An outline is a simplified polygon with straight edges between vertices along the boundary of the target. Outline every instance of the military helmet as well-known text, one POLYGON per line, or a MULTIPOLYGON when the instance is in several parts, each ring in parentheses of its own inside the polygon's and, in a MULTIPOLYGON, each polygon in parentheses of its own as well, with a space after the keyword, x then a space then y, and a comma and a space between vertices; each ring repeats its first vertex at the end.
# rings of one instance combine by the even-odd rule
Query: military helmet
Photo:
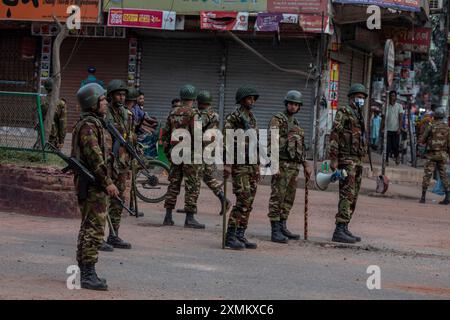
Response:
POLYGON ((138 99, 139 95, 139 93, 137 89, 133 87, 129 87, 126 96, 126 101, 133 101, 138 99))
POLYGON ((83 111, 90 111, 92 107, 96 105, 98 103, 98 99, 102 96, 105 95, 106 91, 103 87, 96 83, 90 83, 83 86, 78 90, 77 95, 77 99, 80 106, 83 111))
POLYGON ((242 100, 243 99, 250 96, 254 96, 255 97, 255 101, 259 98, 259 94, 256 89, 250 86, 245 86, 238 88, 238 89, 236 93, 236 104, 240 103, 242 100))
POLYGON ((209 91, 203 90, 198 93, 197 99, 198 103, 205 104, 211 104, 212 102, 212 97, 209 91))
POLYGON ((181 100, 193 100, 197 99, 197 92, 196 88, 193 85, 187 84, 180 89, 180 96, 181 100))
POLYGON ((348 97, 350 97, 352 95, 359 93, 363 94, 365 97, 366 99, 368 95, 366 89, 364 85, 359 83, 356 83, 351 86, 348 93, 348 97))
POLYGON ((290 90, 286 95, 284 99, 285 104, 287 104, 289 102, 297 103, 301 105, 303 105, 302 95, 301 92, 300 92, 296 90, 290 90))
POLYGON ((438 119, 442 119, 446 117, 446 111, 444 107, 440 107, 436 108, 436 109, 434 113, 434 118, 438 119))
POLYGON ((53 88, 53 80, 50 78, 46 80, 45 81, 43 84, 44 87, 47 92, 51 92, 53 88))
POLYGON ((116 91, 124 91, 128 92, 128 89, 124 81, 119 79, 112 79, 107 86, 107 94, 108 96, 115 92, 116 91))

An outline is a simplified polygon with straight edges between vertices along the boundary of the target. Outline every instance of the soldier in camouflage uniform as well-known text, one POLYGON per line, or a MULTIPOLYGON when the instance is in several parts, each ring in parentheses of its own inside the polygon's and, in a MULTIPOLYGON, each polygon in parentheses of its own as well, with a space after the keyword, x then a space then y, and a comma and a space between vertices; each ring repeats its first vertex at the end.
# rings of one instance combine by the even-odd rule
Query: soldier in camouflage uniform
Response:
POLYGON ((298 91, 293 90, 288 92, 284 100, 285 106, 285 110, 279 113, 272 118, 269 125, 269 129, 279 129, 279 172, 272 176, 272 180, 271 184, 272 190, 269 205, 269 212, 268 216, 271 222, 272 233, 271 234, 271 241, 281 243, 287 243, 288 239, 299 240, 301 235, 291 233, 287 228, 287 221, 289 214, 294 202, 297 186, 297 179, 300 169, 301 164, 304 169, 305 178, 309 179, 311 174, 311 169, 305 158, 305 153, 304 132, 295 118, 295 115, 303 104, 302 99, 302 94, 298 91))
MULTIPOLYGON (((200 91, 197 98, 199 114, 202 121, 203 133, 211 129, 219 130, 219 116, 214 110, 211 105, 212 99, 210 92, 206 91, 200 91)), ((225 209, 225 213, 230 209, 231 204, 230 200, 225 198, 221 185, 214 177, 213 173, 215 170, 214 165, 203 163, 201 173, 204 182, 213 192, 217 196, 221 202, 222 209, 219 213, 221 216, 225 209)), ((208 143, 204 143, 203 148, 207 147, 208 143)))
MULTIPOLYGON (((249 140, 246 138, 245 147, 245 162, 239 165, 237 161, 238 156, 237 153, 236 142, 229 142, 235 144, 233 157, 235 163, 229 164, 230 158, 227 154, 227 163, 224 167, 224 176, 227 177, 231 174, 232 177, 233 191, 236 197, 236 202, 233 207, 229 218, 225 245, 229 248, 239 250, 246 248, 251 249, 256 249, 257 245, 248 241, 245 236, 249 218, 257 189, 257 185, 260 175, 258 163, 254 164, 250 163, 250 149, 249 140)), ((235 131, 240 129, 247 133, 252 129, 257 130, 257 121, 251 110, 259 96, 258 92, 252 87, 245 86, 238 89, 236 93, 236 102, 239 106, 235 111, 229 114, 226 118, 224 126, 225 148, 225 153, 230 151, 226 141, 226 131, 230 129, 235 131)), ((256 155, 257 160, 259 155, 256 155)))
MULTIPOLYGON (((64 99, 60 99, 57 105, 49 137, 49 142, 56 147, 61 150, 63 147, 66 134, 67 124, 67 116, 66 103, 64 99)), ((42 110, 44 121, 49 107, 49 100, 53 87, 53 80, 49 80, 44 83, 44 87, 48 94, 47 98, 42 104, 42 110)))
POLYGON ((107 290, 106 280, 98 278, 95 269, 95 265, 98 260, 98 250, 103 240, 107 209, 109 202, 108 196, 117 197, 120 193, 110 177, 107 162, 107 154, 105 138, 106 133, 103 126, 102 121, 107 111, 107 102, 104 89, 97 84, 93 83, 80 88, 77 94, 77 98, 82 110, 81 118, 74 127, 72 139, 72 155, 86 166, 88 170, 94 174, 99 186, 89 185, 84 182, 82 176, 76 174, 74 179, 78 197, 78 201, 82 217, 82 221, 78 238, 77 259, 81 274, 81 288, 97 290, 107 290))
POLYGON ((339 182, 339 198, 338 213, 336 216, 336 228, 333 235, 332 241, 347 243, 353 243, 361 241, 360 237, 355 236, 349 231, 348 226, 355 210, 356 205, 361 183, 363 167, 362 160, 366 153, 365 128, 362 111, 367 95, 365 87, 361 84, 355 84, 351 86, 348 94, 349 100, 349 105, 340 107, 336 114, 330 137, 329 157, 331 161, 330 167, 333 171, 337 169, 345 169, 348 175, 346 179, 339 182))
MULTIPOLYGON (((126 96, 128 89, 122 80, 115 79, 110 81, 107 87, 107 91, 108 99, 110 103, 106 117, 106 121, 112 123, 127 142, 133 144, 134 139, 134 135, 132 131, 133 127, 133 121, 132 114, 124 105, 126 96)), ((131 157, 124 146, 113 148, 118 143, 108 134, 107 144, 112 151, 109 155, 109 162, 112 172, 112 180, 119 190, 122 200, 126 189, 126 182, 130 177, 131 161, 131 157)), ((131 249, 131 244, 122 240, 119 236, 119 231, 122 213, 123 209, 117 199, 111 199, 111 203, 108 211, 110 216, 113 227, 116 235, 110 232, 106 243, 115 248, 127 249, 131 249)), ((111 251, 110 247, 104 251, 111 251)), ((107 246, 103 245, 102 249, 107 246)))
POLYGON ((162 136, 164 151, 171 164, 168 179, 170 184, 167 192, 164 206, 166 209, 166 214, 162 225, 169 226, 175 225, 172 216, 172 211, 175 207, 180 190, 183 177, 185 178, 185 207, 186 217, 184 226, 187 228, 204 229, 205 225, 198 222, 194 217, 197 212, 197 200, 199 195, 201 183, 199 175, 201 168, 200 164, 194 164, 193 159, 193 146, 191 150, 192 154, 191 163, 189 164, 184 163, 176 164, 172 161, 171 152, 179 141, 172 141, 172 133, 177 129, 183 129, 188 130, 191 135, 191 145, 194 146, 194 127, 195 121, 200 121, 198 112, 192 107, 197 97, 197 92, 195 87, 191 85, 186 85, 181 88, 180 92, 181 106, 176 106, 171 109, 164 128, 162 136))
POLYGON ((428 160, 424 168, 424 174, 422 188, 422 196, 419 203, 425 203, 425 196, 432 176, 435 171, 436 165, 443 184, 445 192, 445 199, 438 204, 449 205, 449 184, 446 170, 446 166, 448 158, 448 154, 450 153, 450 129, 447 122, 445 109, 441 107, 436 109, 434 116, 434 121, 427 125, 423 134, 419 140, 419 144, 426 150, 425 155, 428 160))

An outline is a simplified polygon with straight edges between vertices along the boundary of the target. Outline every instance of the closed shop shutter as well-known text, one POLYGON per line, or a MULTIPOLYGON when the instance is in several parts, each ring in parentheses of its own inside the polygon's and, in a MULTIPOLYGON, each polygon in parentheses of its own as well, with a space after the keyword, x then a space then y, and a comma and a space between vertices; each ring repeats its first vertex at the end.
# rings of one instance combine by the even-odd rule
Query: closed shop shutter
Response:
POLYGON ((353 83, 360 83, 365 84, 365 76, 364 72, 365 68, 365 58, 363 54, 352 50, 348 48, 344 47, 338 55, 339 62, 341 62, 340 67, 339 95, 339 106, 347 105, 348 101, 347 95, 350 88, 353 83))
POLYGON ((77 106, 76 93, 80 87, 81 81, 87 77, 87 70, 89 66, 96 67, 96 73, 95 75, 98 79, 103 81, 106 86, 111 79, 118 79, 127 80, 128 70, 128 39, 115 39, 81 38, 77 42, 76 38, 68 38, 64 40, 61 49, 61 68, 64 68, 61 73, 62 79, 60 95, 67 100, 68 109, 68 131, 71 131, 73 126, 78 119, 80 114, 80 110, 77 106), (69 63, 67 61, 72 53, 69 63))
POLYGON ((220 77, 220 72, 223 50, 221 43, 213 39, 202 40, 196 39, 164 39, 147 37, 139 39, 142 46, 141 84, 140 90, 144 92, 146 100, 145 109, 150 115, 158 118, 158 120, 165 122, 171 107, 171 100, 175 98, 179 98, 179 93, 180 87, 186 84, 192 84, 199 90, 206 90, 210 91, 213 97, 213 104, 218 112, 220 77))
MULTIPOLYGON (((296 116, 301 126, 305 131, 305 140, 307 145, 311 146, 313 128, 315 81, 311 79, 309 81, 305 78, 298 75, 282 72, 269 65, 235 42, 230 42, 228 50, 225 101, 225 115, 235 110, 235 95, 237 88, 244 84, 251 84, 260 92, 260 97, 255 106, 254 111, 260 129, 267 128, 270 120, 274 114, 284 109, 283 99, 288 90, 298 90, 303 93, 304 105, 296 116)), ((309 39, 283 40, 280 45, 274 45, 271 39, 259 39, 249 44, 264 56, 278 65, 285 68, 307 71, 310 63, 316 64, 316 42, 309 39)))

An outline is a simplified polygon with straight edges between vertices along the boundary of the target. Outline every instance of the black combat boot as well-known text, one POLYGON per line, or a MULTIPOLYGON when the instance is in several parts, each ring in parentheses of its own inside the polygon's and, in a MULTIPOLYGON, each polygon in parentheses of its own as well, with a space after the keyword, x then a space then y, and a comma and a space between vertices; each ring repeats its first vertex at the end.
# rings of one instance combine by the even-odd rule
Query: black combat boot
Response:
POLYGON ((288 243, 288 238, 285 237, 281 232, 281 222, 279 221, 271 221, 271 240, 272 242, 281 243, 288 243))
POLYGON ((300 239, 300 235, 298 234, 294 234, 290 232, 287 228, 287 220, 281 220, 281 233, 286 237, 289 239, 298 240, 300 239))
POLYGON ((105 291, 109 288, 108 287, 106 283, 106 280, 102 279, 102 280, 98 278, 98 277, 95 270, 95 266, 92 262, 88 264, 81 264, 80 266, 81 278, 81 288, 93 290, 105 291))
POLYGON ((248 241, 245 236, 245 230, 247 229, 240 227, 238 227, 236 231, 236 238, 245 245, 245 248, 250 249, 255 249, 257 248, 257 244, 248 241))
POLYGON ((349 236, 355 239, 357 243, 358 242, 361 242, 361 237, 353 235, 349 230, 348 228, 348 224, 345 224, 345 233, 349 236))
POLYGON ((423 190, 422 191, 422 195, 420 200, 419 203, 425 203, 426 201, 426 194, 427 190, 425 189, 423 190))
POLYGON ((231 202, 227 197, 226 199, 223 192, 221 192, 216 196, 220 199, 221 203, 221 210, 219 213, 219 215, 223 215, 224 209, 226 214, 227 213, 231 206, 231 202))
POLYGON ((166 213, 163 224, 165 226, 173 226, 174 224, 174 222, 172 218, 172 209, 167 208, 166 211, 166 213))
POLYGON ((245 247, 244 243, 243 243, 236 238, 236 228, 232 226, 228 226, 226 236, 225 246, 228 248, 236 250, 241 250, 245 248, 245 247))
MULTIPOLYGON (((106 285, 107 283, 106 279, 104 278, 99 278, 97 275, 97 277, 100 281, 106 285)), ((80 270, 80 275, 81 277, 81 272, 83 269, 83 264, 79 263, 78 262, 78 266, 80 270)))
POLYGON ((445 190, 445 197, 443 201, 439 202, 439 204, 444 205, 448 205, 450 203, 449 199, 450 201, 449 197, 450 195, 448 190, 445 190))
POLYGON ((345 231, 345 224, 343 223, 338 223, 334 232, 332 239, 333 242, 350 243, 356 243, 356 239, 352 237, 349 236, 345 231))
POLYGON ((101 251, 110 252, 114 251, 114 250, 113 246, 110 245, 106 242, 104 240, 98 250, 101 251))
POLYGON ((110 234, 106 242, 115 248, 126 249, 131 249, 131 244, 124 241, 120 238, 119 239, 118 235, 114 236, 115 235, 110 234))
POLYGON ((205 229, 205 225, 200 223, 194 218, 194 214, 192 213, 186 213, 185 225, 184 226, 185 228, 204 229, 205 229))

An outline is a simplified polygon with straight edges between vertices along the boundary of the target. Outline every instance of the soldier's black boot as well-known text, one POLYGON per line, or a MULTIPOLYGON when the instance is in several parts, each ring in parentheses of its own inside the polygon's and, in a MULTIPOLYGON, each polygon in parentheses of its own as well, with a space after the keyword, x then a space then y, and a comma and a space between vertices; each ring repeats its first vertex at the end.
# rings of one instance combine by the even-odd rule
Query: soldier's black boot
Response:
POLYGON ((428 190, 424 189, 426 190, 422 190, 422 195, 420 200, 419 203, 425 203, 426 201, 426 191, 428 190))
POLYGON ((245 248, 245 247, 244 243, 243 243, 237 239, 236 234, 236 228, 232 226, 228 226, 226 235, 225 246, 228 248, 236 250, 241 250, 245 248))
POLYGON ((221 212, 220 210, 219 215, 222 215, 225 208, 225 213, 227 213, 231 206, 231 202, 227 197, 226 199, 223 192, 220 192, 217 197, 220 199, 221 203, 221 212))
POLYGON ((98 277, 95 270, 95 266, 92 262, 88 264, 84 264, 80 265, 81 279, 81 288, 93 290, 105 291, 109 288, 108 287, 106 283, 106 280, 103 281, 100 279, 98 277))
POLYGON ((288 238, 287 238, 282 234, 281 229, 281 222, 279 221, 271 221, 271 240, 272 242, 281 243, 286 243, 288 242, 288 238))
MULTIPOLYGON (((99 280, 106 285, 107 283, 106 279, 104 278, 100 278, 98 277, 99 280)), ((83 269, 83 264, 78 263, 78 266, 80 270, 80 275, 81 273, 81 272, 83 269)))
POLYGON ((333 242, 350 243, 356 243, 356 239, 346 234, 345 229, 345 224, 343 223, 338 223, 334 232, 332 239, 333 242))
POLYGON ((300 235, 298 234, 294 234, 290 232, 287 228, 287 220, 281 220, 281 233, 286 237, 289 239, 295 240, 299 240, 300 239, 300 235))
POLYGON ((245 248, 250 249, 255 249, 257 248, 257 244, 248 241, 245 236, 245 228, 239 227, 236 231, 236 236, 237 240, 238 240, 244 244, 245 248))
POLYGON ((166 213, 163 224, 165 226, 173 226, 174 224, 174 222, 172 216, 172 209, 166 209, 166 213))
POLYGON ((445 197, 443 201, 439 202, 439 204, 444 205, 448 205, 450 203, 449 199, 450 201, 449 197, 450 195, 448 190, 445 190, 445 197))
POLYGON ((119 235, 113 236, 115 235, 110 234, 106 242, 115 248, 126 249, 131 249, 131 244, 122 240, 122 239, 117 236, 119 235))
POLYGON ((205 229, 205 225, 200 223, 194 218, 194 214, 192 213, 186 213, 185 225, 184 226, 185 228, 204 229, 205 229))
POLYGON ((361 237, 353 235, 349 230, 348 228, 348 224, 345 224, 345 233, 349 236, 355 239, 357 243, 358 242, 361 242, 361 237))
POLYGON ((114 251, 114 250, 113 246, 110 245, 106 242, 104 240, 98 250, 101 251, 110 252, 114 251))

